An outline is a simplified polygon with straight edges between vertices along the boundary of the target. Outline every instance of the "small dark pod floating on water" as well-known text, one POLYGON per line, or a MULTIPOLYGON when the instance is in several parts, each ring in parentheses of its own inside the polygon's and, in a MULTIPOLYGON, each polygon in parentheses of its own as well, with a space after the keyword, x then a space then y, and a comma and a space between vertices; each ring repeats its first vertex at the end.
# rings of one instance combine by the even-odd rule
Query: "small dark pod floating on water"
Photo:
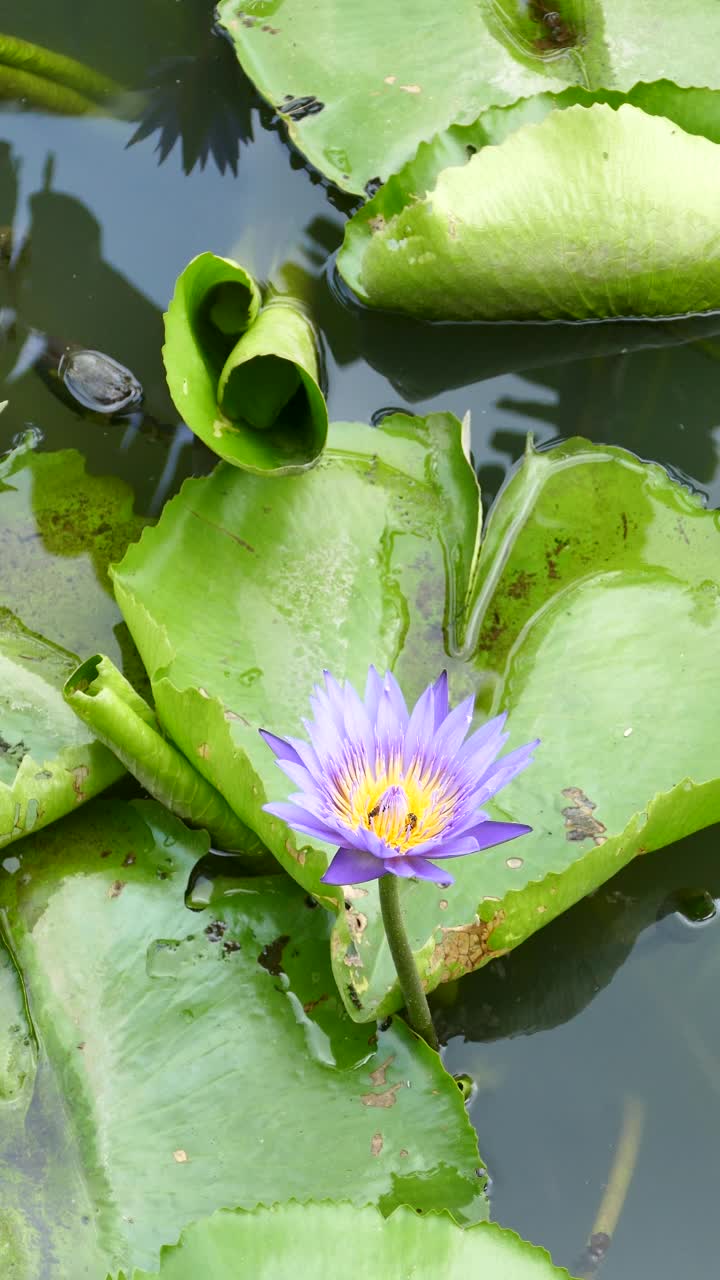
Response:
POLYGON ((70 396, 86 410, 110 416, 127 412, 139 407, 143 398, 143 388, 139 381, 128 369, 112 358, 96 350, 80 348, 69 348, 63 353, 58 366, 58 374, 70 396))

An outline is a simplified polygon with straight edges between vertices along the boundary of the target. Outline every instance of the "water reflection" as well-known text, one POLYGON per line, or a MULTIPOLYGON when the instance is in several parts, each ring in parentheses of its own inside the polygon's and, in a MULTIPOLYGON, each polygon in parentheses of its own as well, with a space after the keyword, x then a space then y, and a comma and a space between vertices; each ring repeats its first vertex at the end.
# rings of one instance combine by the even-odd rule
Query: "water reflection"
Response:
POLYGON ((688 1273, 682 1255, 690 1238, 699 1274, 714 1254, 713 1190, 718 1138, 717 1095, 720 1088, 720 1032, 713 1011, 718 973, 718 916, 710 916, 708 903, 720 894, 720 869, 717 858, 717 827, 639 860, 512 953, 437 995, 434 1018, 448 1046, 445 1063, 451 1071, 469 1071, 478 1087, 470 1109, 493 1180, 493 1215, 529 1238, 543 1239, 557 1262, 572 1268, 593 1230, 624 1125, 628 1097, 645 1113, 642 1140, 623 1212, 601 1269, 605 1280, 650 1275, 660 1280, 688 1273), (667 1176, 682 1187, 683 1228, 677 1239, 672 1224, 658 1218, 657 1207, 667 1176), (694 902, 706 905, 709 921, 690 927, 676 918, 694 902))

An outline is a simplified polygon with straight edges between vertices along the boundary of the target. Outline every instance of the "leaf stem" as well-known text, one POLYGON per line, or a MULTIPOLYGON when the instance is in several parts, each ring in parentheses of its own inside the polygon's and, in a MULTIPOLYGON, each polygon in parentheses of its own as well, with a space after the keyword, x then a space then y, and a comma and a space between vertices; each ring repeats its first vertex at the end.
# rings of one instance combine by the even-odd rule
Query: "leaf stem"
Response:
POLYGON ((395 876, 388 873, 379 880, 379 892, 383 923, 405 1003, 408 1020, 413 1029, 437 1052, 439 1048, 429 1008, 406 931, 401 908, 398 882, 395 876))

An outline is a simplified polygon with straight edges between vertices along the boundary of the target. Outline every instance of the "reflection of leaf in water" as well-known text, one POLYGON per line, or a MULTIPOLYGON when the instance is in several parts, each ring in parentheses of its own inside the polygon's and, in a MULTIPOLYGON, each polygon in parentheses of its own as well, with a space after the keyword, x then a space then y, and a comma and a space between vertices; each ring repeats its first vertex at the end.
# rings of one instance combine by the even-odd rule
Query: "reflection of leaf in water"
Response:
POLYGON ((657 921, 662 940, 692 941, 699 926, 690 919, 691 906, 700 893, 688 896, 687 885, 701 886, 710 899, 720 897, 720 872, 717 859, 717 828, 690 837, 652 858, 637 860, 557 920, 500 961, 462 979, 454 986, 455 1000, 441 990, 434 1008, 434 1020, 443 1041, 460 1034, 470 1041, 485 1042, 551 1029, 576 1017, 610 982, 647 929, 646 945, 658 945, 653 929, 657 921))
POLYGON ((237 174, 240 145, 252 139, 251 109, 254 101, 254 92, 242 72, 227 41, 211 33, 199 54, 166 59, 151 72, 148 80, 146 101, 138 127, 127 145, 132 145, 158 133, 156 148, 159 163, 163 163, 177 142, 181 142, 183 170, 188 174, 198 165, 202 170, 211 156, 222 174, 228 169, 237 174))

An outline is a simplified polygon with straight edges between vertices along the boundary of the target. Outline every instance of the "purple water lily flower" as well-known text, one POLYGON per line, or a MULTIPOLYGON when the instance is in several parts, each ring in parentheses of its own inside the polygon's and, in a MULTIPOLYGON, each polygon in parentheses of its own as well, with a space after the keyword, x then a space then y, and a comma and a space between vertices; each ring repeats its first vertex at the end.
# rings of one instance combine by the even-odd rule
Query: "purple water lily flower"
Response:
POLYGON ((468 697, 450 712, 446 672, 422 694, 410 714, 396 678, 389 671, 383 679, 371 665, 363 701, 348 681, 342 686, 326 671, 324 688, 316 685, 311 701, 313 720, 304 721, 310 740, 284 739, 261 729, 280 767, 301 790, 286 802, 270 803, 263 807, 302 834, 340 846, 322 879, 326 884, 341 885, 371 881, 387 874, 451 885, 453 877, 428 859, 448 859, 484 850, 532 831, 526 824, 492 821, 481 807, 530 762, 537 740, 496 759, 509 734, 503 732, 506 713, 489 721, 465 741, 473 715, 474 697, 468 697))

